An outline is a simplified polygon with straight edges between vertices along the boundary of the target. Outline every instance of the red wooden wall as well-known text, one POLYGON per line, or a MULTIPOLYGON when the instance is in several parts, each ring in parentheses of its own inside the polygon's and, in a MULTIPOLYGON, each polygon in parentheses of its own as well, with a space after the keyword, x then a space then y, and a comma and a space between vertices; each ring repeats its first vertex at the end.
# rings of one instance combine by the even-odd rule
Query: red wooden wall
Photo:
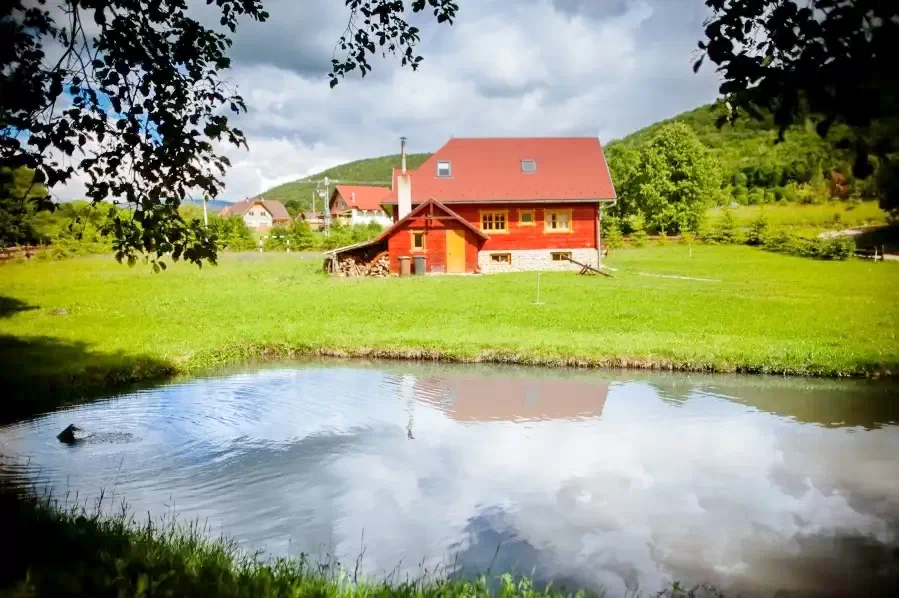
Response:
POLYGON ((596 204, 554 204, 550 206, 529 204, 497 204, 495 208, 489 205, 479 204, 451 204, 447 206, 479 229, 481 225, 479 213, 483 210, 508 210, 508 233, 493 233, 485 231, 489 238, 481 249, 487 251, 526 249, 570 249, 595 248, 597 208, 596 204), (572 210, 573 231, 566 233, 547 233, 544 229, 544 214, 547 207, 554 210, 572 210), (534 226, 519 226, 518 219, 520 209, 531 209, 535 211, 534 226))
MULTIPOLYGON (((464 231, 466 240, 465 253, 466 272, 472 272, 476 270, 479 247, 484 241, 456 220, 442 219, 429 219, 425 215, 406 222, 392 233, 388 239, 388 247, 391 273, 399 273, 399 256, 413 256, 424 254, 427 258, 427 268, 429 272, 435 271, 446 272, 446 229, 450 228, 464 231), (425 232, 425 252, 413 252, 411 248, 412 238, 411 234, 412 230, 425 232)), ((446 215, 436 209, 434 214, 445 218, 446 215)))
MULTIPOLYGON (((411 251, 411 230, 421 230, 426 232, 425 251, 429 271, 446 271, 446 228, 464 229, 466 239, 466 271, 471 272, 477 270, 477 255, 479 250, 490 251, 533 249, 572 249, 595 248, 597 204, 553 204, 549 205, 521 204, 450 204, 450 209, 479 229, 481 225, 480 212, 484 210, 505 210, 508 216, 507 233, 493 233, 485 231, 490 238, 484 241, 455 220, 443 219, 428 219, 425 215, 406 222, 389 236, 388 243, 391 273, 399 273, 399 256, 414 256, 421 253, 411 251), (545 209, 562 210, 572 210, 573 231, 568 232, 549 233, 545 231, 544 220, 545 209), (534 226, 519 226, 519 213, 521 209, 534 210, 534 226)), ((434 210, 437 215, 445 217, 441 210, 434 210)))

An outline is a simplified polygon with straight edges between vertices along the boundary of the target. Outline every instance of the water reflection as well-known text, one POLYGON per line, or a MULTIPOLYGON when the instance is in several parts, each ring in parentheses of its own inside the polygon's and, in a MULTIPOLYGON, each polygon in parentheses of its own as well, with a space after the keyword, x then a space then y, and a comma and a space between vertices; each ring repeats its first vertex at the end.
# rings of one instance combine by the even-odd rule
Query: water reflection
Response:
POLYGON ((870 593, 887 591, 896 578, 899 450, 895 392, 891 386, 862 381, 816 381, 769 378, 573 372, 435 364, 317 363, 247 371, 133 394, 118 400, 88 405, 0 430, 0 451, 32 462, 19 472, 87 497, 110 486, 139 512, 175 509, 184 517, 200 517, 241 540, 246 547, 275 553, 328 552, 352 562, 365 544, 364 567, 375 574, 455 562, 467 571, 510 570, 611 591, 657 590, 670 580, 707 581, 747 593, 840 594, 863 587, 870 593), (53 437, 70 422, 92 430, 134 434, 136 442, 65 447, 53 437))

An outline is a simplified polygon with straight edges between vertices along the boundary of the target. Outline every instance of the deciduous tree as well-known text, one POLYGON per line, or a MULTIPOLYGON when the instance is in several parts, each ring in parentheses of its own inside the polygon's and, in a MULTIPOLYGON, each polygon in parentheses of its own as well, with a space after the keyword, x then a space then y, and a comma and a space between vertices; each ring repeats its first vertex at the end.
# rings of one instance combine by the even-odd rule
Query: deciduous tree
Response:
MULTIPOLYGON (((131 264, 142 254, 155 265, 164 254, 198 263, 216 258, 216 241, 196 218, 186 222, 177 208, 188 195, 217 197, 229 162, 221 150, 224 144, 247 146, 245 135, 227 117, 247 110, 242 98, 223 76, 231 64, 227 53, 240 20, 266 21, 268 16, 259 0, 209 0, 217 9, 218 28, 200 21, 185 0, 7 0, 0 5, 0 167, 12 170, 27 167, 34 172, 33 183, 50 187, 80 177, 86 184, 86 197, 94 203, 116 200, 132 212, 115 219, 110 226, 117 257, 131 264)), ((331 84, 357 68, 363 75, 371 70, 370 55, 391 53, 400 54, 402 64, 417 69, 422 59, 413 52, 420 33, 406 21, 405 2, 392 0, 345 0, 350 19, 338 47, 345 55, 334 60, 331 84)), ((413 13, 432 9, 437 22, 452 22, 458 6, 448 0, 414 0, 410 5, 413 13)), ((39 197, 26 198, 42 208, 54 207, 46 191, 39 197)), ((26 197, 12 195, 8 186, 2 186, 3 199, 24 204, 26 197)))
POLYGON ((734 120, 745 113, 760 119, 772 114, 782 137, 789 127, 803 121, 808 115, 817 120, 817 132, 824 137, 835 124, 845 124, 849 132, 842 141, 842 146, 855 148, 854 176, 869 177, 877 167, 884 191, 881 202, 886 209, 897 209, 899 201, 895 188, 899 124, 899 79, 896 75, 896 64, 899 59, 899 2, 879 0, 705 0, 713 12, 705 30, 706 39, 698 43, 703 55, 693 67, 698 70, 706 57, 715 64, 724 80, 719 90, 731 108, 721 121, 734 120))
POLYGON ((721 180, 720 170, 709 149, 699 141, 692 129, 681 123, 670 123, 661 127, 647 145, 642 148, 634 170, 623 191, 619 191, 619 202, 633 213, 639 212, 645 215, 654 227, 673 231, 685 226, 693 231, 702 214, 720 192, 721 180))

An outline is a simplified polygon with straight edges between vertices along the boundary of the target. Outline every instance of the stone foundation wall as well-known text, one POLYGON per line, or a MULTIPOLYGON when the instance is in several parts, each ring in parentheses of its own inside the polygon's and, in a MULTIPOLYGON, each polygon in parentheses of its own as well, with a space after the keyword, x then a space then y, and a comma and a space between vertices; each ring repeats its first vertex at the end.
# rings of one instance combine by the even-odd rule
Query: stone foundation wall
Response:
POLYGON ((570 252, 572 259, 595 267, 597 263, 597 252, 595 248, 587 249, 504 250, 488 251, 479 251, 478 256, 478 264, 482 273, 518 272, 527 271, 578 271, 580 267, 568 261, 553 261, 551 254, 555 252, 570 252), (493 262, 490 254, 505 254, 511 255, 511 264, 493 262))

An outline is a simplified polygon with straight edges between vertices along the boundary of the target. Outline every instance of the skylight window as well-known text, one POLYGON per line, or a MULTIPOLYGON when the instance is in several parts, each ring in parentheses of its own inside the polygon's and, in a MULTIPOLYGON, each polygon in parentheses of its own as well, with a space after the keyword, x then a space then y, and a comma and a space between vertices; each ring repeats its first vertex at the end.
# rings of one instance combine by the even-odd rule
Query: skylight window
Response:
POLYGON ((451 162, 449 161, 437 161, 437 173, 436 173, 438 177, 451 177, 452 173, 451 162))
POLYGON ((536 160, 532 159, 521 159, 521 168, 522 172, 527 173, 531 173, 536 172, 537 168, 536 160))

